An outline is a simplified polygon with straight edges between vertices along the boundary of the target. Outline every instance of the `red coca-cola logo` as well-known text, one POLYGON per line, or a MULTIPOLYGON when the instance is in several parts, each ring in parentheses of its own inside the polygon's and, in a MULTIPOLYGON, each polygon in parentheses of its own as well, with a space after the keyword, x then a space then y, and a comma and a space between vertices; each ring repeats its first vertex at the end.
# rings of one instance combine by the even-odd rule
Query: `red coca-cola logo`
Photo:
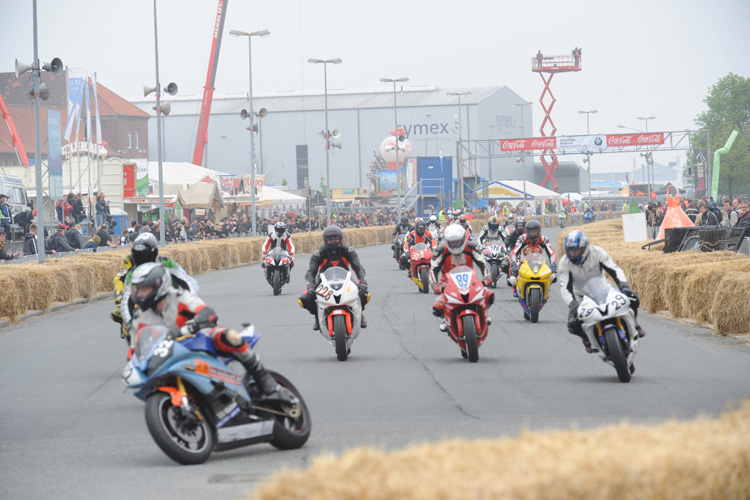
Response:
POLYGON ((556 139, 553 137, 549 138, 541 139, 534 139, 532 142, 532 148, 542 148, 551 149, 556 147, 556 139))
POLYGON ((618 135, 614 136, 607 136, 607 146, 624 146, 632 144, 632 136, 628 135, 618 135))
POLYGON ((663 134, 642 134, 637 137, 637 142, 640 144, 663 144, 663 134))
POLYGON ((518 140, 509 140, 501 142, 501 150, 515 150, 524 149, 526 142, 522 138, 518 140))

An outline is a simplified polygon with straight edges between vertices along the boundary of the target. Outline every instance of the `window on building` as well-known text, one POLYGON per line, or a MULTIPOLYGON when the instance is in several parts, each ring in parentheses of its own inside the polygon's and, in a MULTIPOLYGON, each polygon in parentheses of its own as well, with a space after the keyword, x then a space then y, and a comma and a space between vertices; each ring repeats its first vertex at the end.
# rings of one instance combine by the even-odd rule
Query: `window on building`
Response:
POLYGON ((137 129, 135 132, 135 149, 140 149, 139 144, 139 132, 137 129))
POLYGON ((129 130, 128 133, 128 150, 132 149, 132 131, 129 130))

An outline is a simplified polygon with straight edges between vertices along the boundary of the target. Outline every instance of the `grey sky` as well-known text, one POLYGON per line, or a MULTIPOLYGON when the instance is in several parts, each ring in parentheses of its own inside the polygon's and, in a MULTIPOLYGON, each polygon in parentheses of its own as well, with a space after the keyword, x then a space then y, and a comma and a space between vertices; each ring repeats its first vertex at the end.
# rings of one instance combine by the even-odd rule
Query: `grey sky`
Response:
MULTIPOLYGON (((505 85, 534 103, 535 136, 544 116, 539 101, 543 86, 540 76, 531 72, 531 59, 539 49, 546 55, 568 55, 575 46, 582 47, 583 71, 556 75, 551 86, 557 100, 552 115, 559 136, 586 133, 586 117, 576 111, 598 109, 590 119, 592 133, 618 133, 617 124, 643 129, 639 116, 656 116, 648 125, 650 132, 694 129, 694 117, 706 107, 703 101, 709 86, 730 72, 750 77, 750 0, 631 0, 627 2, 595 1, 490 1, 406 0, 398 1, 283 0, 267 1, 229 0, 215 93, 246 93, 248 86, 247 39, 228 36, 229 30, 254 31, 269 28, 271 37, 253 40, 253 92, 281 90, 320 90, 323 86, 322 68, 307 63, 307 58, 343 58, 343 64, 328 69, 328 88, 380 88, 379 78, 408 76, 414 85, 431 84, 445 88, 505 85)), ((38 0, 39 52, 42 63, 59 56, 66 65, 96 71, 100 82, 127 99, 140 98, 143 84, 155 82, 153 12, 152 0, 38 0)), ((160 77, 163 85, 171 81, 178 83, 181 95, 200 95, 205 81, 217 0, 158 0, 160 77)), ((0 0, 0 14, 4 27, 0 34, 0 71, 12 71, 15 57, 28 63, 33 57, 32 0, 0 0)), ((626 164, 633 162, 623 155, 601 155, 594 168, 626 164)), ((676 154, 659 153, 656 162, 673 161, 676 154)))

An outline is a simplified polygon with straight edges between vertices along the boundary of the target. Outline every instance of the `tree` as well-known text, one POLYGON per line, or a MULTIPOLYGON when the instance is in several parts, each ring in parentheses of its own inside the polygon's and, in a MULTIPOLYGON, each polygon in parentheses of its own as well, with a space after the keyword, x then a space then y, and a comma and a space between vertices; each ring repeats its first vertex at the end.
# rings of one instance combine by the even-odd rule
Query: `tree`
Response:
POLYGON ((698 126, 709 131, 713 151, 709 151, 709 155, 713 158, 713 152, 724 146, 726 141, 733 130, 738 130, 739 134, 731 150, 721 157, 721 167, 719 177, 719 192, 732 197, 734 193, 743 192, 750 192, 750 79, 729 73, 710 88, 708 94, 704 100, 709 109, 699 114, 695 121, 698 126))
POLYGON ((321 176, 320 183, 320 192, 323 197, 326 198, 328 197, 328 187, 325 182, 325 178, 322 174, 321 176))
POLYGON ((378 151, 373 151, 374 158, 369 167, 369 171, 367 177, 370 182, 371 186, 377 187, 377 171, 383 170, 387 168, 387 163, 384 158, 380 155, 378 151))
POLYGON ((282 177, 282 181, 281 185, 284 186, 288 186, 288 182, 287 179, 283 178, 282 177))

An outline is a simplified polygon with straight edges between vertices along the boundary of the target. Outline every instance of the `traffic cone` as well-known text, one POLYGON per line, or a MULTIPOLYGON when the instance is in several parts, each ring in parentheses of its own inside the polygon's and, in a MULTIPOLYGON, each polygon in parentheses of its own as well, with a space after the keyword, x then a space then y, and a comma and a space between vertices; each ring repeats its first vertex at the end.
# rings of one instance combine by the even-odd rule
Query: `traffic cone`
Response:
MULTIPOLYGON (((667 210, 663 221, 661 225, 657 239, 665 239, 665 231, 667 228, 682 227, 689 227, 695 225, 685 213, 680 203, 679 194, 671 197, 669 195, 669 189, 667 191, 667 210)), ((671 186, 669 187, 673 188, 677 191, 677 187, 671 186)))

